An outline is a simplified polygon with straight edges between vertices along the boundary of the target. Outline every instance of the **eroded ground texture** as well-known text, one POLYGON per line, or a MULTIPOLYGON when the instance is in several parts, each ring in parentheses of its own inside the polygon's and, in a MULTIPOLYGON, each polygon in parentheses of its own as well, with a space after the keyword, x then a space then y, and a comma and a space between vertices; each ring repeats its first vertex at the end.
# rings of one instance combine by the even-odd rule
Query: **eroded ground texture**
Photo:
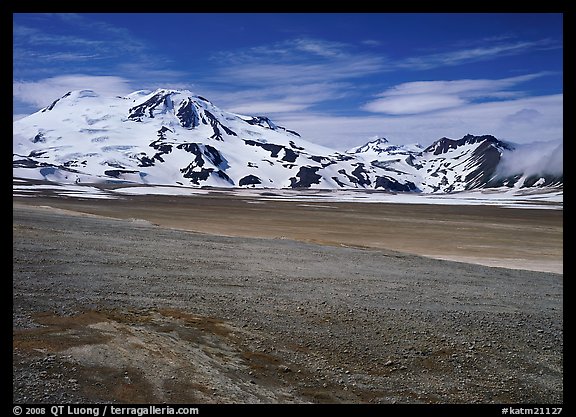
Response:
POLYGON ((563 403, 563 287, 561 274, 491 267, 433 259, 379 248, 366 249, 315 244, 280 238, 225 237, 166 228, 138 219, 115 219, 23 205, 13 206, 13 401, 32 403, 93 402, 144 403, 325 403, 563 403))

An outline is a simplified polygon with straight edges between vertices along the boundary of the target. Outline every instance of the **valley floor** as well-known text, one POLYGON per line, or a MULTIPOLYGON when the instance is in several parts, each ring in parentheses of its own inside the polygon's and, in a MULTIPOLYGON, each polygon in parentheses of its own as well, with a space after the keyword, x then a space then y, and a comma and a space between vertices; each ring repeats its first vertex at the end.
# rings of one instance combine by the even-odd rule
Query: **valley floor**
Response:
MULTIPOLYGON (((215 235, 275 239, 288 239, 328 245, 392 250, 440 259, 460 261, 490 266, 525 269, 547 272, 563 273, 563 209, 514 208, 488 205, 395 203, 358 201, 363 197, 374 201, 385 197, 402 201, 408 197, 418 200, 421 196, 355 193, 356 201, 348 202, 321 199, 322 193, 317 191, 297 192, 244 190, 214 191, 198 190, 196 195, 114 195, 110 198, 85 198, 87 187, 78 187, 77 196, 65 196, 55 193, 53 189, 35 190, 32 197, 13 197, 16 204, 42 205, 74 212, 126 219, 141 219, 160 226, 215 235)), ((455 198, 433 196, 439 200, 455 201, 455 198)), ((530 202, 523 202, 520 207, 530 207, 530 202)), ((129 191, 133 188, 122 188, 123 192, 129 191)), ((103 192, 118 191, 102 189, 103 192)))
POLYGON ((340 203, 321 204, 212 197, 137 196, 115 201, 43 197, 13 198, 13 399, 15 403, 161 403, 547 403, 563 403, 563 274, 528 269, 553 269, 562 264, 562 212, 555 210, 524 210, 483 207, 340 203), (431 258, 472 256, 526 269, 507 269, 431 258))

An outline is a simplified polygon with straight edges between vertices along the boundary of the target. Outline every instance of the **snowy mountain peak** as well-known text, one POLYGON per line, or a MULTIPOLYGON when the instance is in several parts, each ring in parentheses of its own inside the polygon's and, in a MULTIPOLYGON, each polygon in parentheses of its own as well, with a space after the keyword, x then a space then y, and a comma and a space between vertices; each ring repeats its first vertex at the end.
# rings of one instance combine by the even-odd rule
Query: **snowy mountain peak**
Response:
POLYGON ((153 118, 159 114, 165 114, 169 112, 175 112, 183 127, 193 127, 195 123, 193 119, 199 117, 198 111, 206 107, 207 102, 198 98, 189 91, 185 90, 183 91, 167 89, 158 89, 151 93, 137 97, 132 100, 134 104, 129 110, 128 118, 135 121, 142 121, 146 118, 153 118))
POLYGON ((396 155, 400 154, 407 155, 422 153, 423 149, 419 144, 398 145, 392 144, 385 138, 376 136, 366 143, 366 144, 347 150, 346 153, 354 155, 362 155, 365 157, 376 157, 386 155, 396 155))
MULTIPOLYGON (((515 186, 521 176, 498 177, 496 170, 504 150, 514 149, 492 136, 466 136, 458 140, 442 138, 424 150, 420 145, 392 145, 383 137, 374 137, 366 144, 343 153, 306 141, 297 133, 276 124, 267 117, 235 114, 222 110, 206 99, 187 90, 159 89, 153 91, 139 90, 125 96, 105 97, 89 89, 69 92, 34 114, 13 122, 13 176, 59 182, 120 182, 175 185, 228 187, 305 188, 363 188, 393 191, 448 192, 495 186, 515 186)), ((522 179, 523 186, 562 185, 562 177, 538 177, 522 179)))
POLYGON ((91 97, 98 97, 98 95, 95 91, 87 89, 82 90, 70 91, 61 97, 55 100, 48 106, 39 111, 44 112, 51 111, 56 105, 60 103, 65 102, 69 105, 76 103, 80 100, 91 97))
POLYGON ((493 145, 502 149, 509 149, 512 147, 504 142, 500 141, 492 135, 485 135, 477 136, 468 134, 460 139, 456 140, 445 137, 437 140, 423 151, 432 153, 435 155, 439 155, 458 148, 465 145, 472 145, 484 142, 490 145, 493 145))
POLYGON ((346 153, 355 154, 359 153, 372 152, 379 153, 384 150, 382 146, 390 142, 384 137, 375 136, 370 138, 369 137, 369 141, 363 145, 349 149, 346 153))
POLYGON ((374 145, 375 146, 384 144, 390 142, 384 137, 380 137, 376 135, 370 138, 368 144, 374 145))

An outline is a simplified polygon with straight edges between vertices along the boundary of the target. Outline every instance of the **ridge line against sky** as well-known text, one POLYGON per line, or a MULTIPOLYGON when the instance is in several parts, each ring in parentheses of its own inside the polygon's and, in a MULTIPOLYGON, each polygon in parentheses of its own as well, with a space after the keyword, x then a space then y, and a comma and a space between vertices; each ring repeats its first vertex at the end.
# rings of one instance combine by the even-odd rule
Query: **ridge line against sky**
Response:
POLYGON ((104 95, 123 95, 139 89, 171 88, 188 89, 207 98, 224 110, 251 115, 266 115, 279 124, 297 131, 307 140, 342 150, 365 143, 370 138, 378 134, 397 144, 418 142, 426 145, 443 136, 458 138, 466 134, 489 134, 514 143, 563 140, 563 15, 558 13, 338 13, 284 13, 96 14, 43 14, 17 13, 13 16, 13 119, 36 111, 71 90, 88 88, 104 95))

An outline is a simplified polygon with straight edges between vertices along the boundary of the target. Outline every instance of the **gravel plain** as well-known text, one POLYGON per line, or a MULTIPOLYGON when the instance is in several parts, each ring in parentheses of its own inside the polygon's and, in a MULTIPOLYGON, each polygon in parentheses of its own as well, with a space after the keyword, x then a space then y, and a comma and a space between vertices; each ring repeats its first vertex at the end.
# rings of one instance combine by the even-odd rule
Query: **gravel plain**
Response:
POLYGON ((13 402, 20 403, 488 403, 559 404, 563 402, 563 274, 500 268, 435 259, 384 249, 367 249, 308 243, 282 238, 227 237, 161 227, 143 219, 116 219, 15 202, 13 210, 13 402))

